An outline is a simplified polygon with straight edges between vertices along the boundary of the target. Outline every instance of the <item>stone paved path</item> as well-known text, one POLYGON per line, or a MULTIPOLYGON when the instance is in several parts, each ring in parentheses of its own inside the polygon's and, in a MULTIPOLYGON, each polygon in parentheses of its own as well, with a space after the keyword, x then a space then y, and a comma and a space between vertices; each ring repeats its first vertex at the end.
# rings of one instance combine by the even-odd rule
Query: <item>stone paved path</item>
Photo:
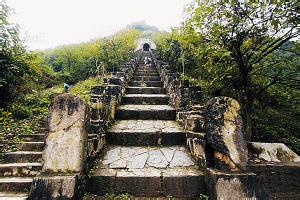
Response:
POLYGON ((162 86, 159 75, 156 69, 141 64, 136 70, 135 75, 127 89, 127 93, 122 99, 123 104, 117 109, 116 116, 117 120, 111 129, 107 132, 107 140, 110 145, 104 152, 102 157, 96 163, 91 176, 89 184, 89 191, 94 194, 103 195, 110 193, 116 194, 125 192, 135 196, 144 197, 153 197, 170 196, 190 199, 198 196, 205 188, 203 173, 198 169, 184 146, 186 143, 186 136, 184 131, 180 125, 175 121, 177 111, 168 105, 169 97, 165 94, 165 90, 162 86))

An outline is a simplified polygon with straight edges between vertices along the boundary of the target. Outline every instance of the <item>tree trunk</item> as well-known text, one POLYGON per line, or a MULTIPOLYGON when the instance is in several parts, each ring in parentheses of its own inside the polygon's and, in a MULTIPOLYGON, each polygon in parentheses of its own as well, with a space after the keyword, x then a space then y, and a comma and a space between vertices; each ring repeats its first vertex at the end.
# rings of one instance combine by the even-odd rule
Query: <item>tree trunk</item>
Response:
POLYGON ((252 140, 252 134, 253 118, 253 106, 254 102, 252 96, 248 95, 247 94, 246 101, 246 110, 245 108, 246 112, 246 125, 245 129, 247 136, 247 140, 250 141, 252 140))

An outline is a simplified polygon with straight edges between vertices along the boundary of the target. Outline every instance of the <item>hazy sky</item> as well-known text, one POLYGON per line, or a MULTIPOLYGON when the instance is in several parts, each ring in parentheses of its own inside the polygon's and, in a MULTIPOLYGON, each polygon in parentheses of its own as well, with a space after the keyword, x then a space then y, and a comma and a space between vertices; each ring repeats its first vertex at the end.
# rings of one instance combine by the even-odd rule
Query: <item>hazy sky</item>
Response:
POLYGON ((11 18, 13 22, 17 22, 20 26, 22 35, 26 35, 27 45, 31 50, 51 48, 63 44, 76 43, 112 34, 129 24, 138 21, 145 21, 149 24, 157 27, 161 30, 168 30, 171 26, 176 26, 180 23, 184 6, 192 0, 6 0, 9 6, 15 10, 15 14, 11 18))

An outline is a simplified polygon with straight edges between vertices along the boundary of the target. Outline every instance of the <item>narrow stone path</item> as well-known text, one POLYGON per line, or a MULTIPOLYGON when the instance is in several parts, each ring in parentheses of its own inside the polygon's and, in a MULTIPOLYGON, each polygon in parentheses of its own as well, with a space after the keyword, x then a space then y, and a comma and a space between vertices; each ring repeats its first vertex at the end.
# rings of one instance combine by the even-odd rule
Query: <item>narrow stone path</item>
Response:
POLYGON ((92 193, 99 195, 124 193, 128 193, 137 197, 166 197, 195 198, 205 191, 204 175, 197 167, 184 146, 186 143, 186 136, 184 131, 180 125, 175 121, 176 117, 176 110, 168 105, 169 98, 165 93, 160 77, 156 69, 145 65, 140 65, 136 70, 132 81, 127 89, 127 93, 122 99, 122 105, 118 107, 116 114, 117 121, 107 134, 108 147, 93 168, 88 190, 92 193))
POLYGON ((45 130, 41 127, 36 134, 24 134, 20 135, 20 142, 15 143, 11 143, 10 146, 14 146, 18 151, 3 153, 4 157, 4 163, 0 163, 0 199, 12 199, 16 200, 27 199, 30 191, 33 179, 42 168, 42 163, 41 163, 43 147, 44 147, 45 130))

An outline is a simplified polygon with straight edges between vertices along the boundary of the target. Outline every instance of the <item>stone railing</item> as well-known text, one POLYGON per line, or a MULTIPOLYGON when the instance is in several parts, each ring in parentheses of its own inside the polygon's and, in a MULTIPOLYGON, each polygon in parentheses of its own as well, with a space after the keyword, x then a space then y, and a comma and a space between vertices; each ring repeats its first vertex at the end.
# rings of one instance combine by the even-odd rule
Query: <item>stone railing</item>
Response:
POLYGON ((120 71, 112 73, 111 77, 104 78, 103 84, 99 85, 95 85, 91 90, 91 96, 90 100, 91 106, 90 133, 89 141, 94 145, 89 145, 89 158, 93 159, 96 154, 102 149, 105 144, 105 133, 112 123, 114 119, 116 108, 121 102, 121 98, 125 93, 126 87, 133 75, 136 64, 134 63, 129 63, 121 66, 120 71))
POLYGON ((166 90, 167 94, 170 96, 169 105, 177 109, 177 115, 176 119, 184 128, 187 134, 187 146, 192 155, 200 167, 206 167, 205 149, 204 128, 204 108, 202 98, 201 88, 198 86, 190 86, 189 81, 181 79, 179 73, 172 71, 168 65, 162 65, 159 61, 155 61, 156 66, 160 74, 163 85, 166 90))

